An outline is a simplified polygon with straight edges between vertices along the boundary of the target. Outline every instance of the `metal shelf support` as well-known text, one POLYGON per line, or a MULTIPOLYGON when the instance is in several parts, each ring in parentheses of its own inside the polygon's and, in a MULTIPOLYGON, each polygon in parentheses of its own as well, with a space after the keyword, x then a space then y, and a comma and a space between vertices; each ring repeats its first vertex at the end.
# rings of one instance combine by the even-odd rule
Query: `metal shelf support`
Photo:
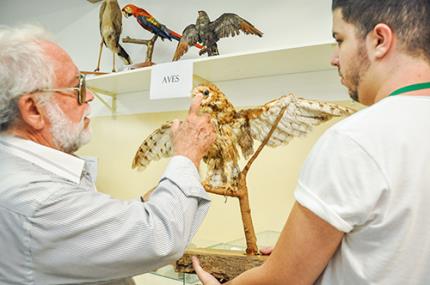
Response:
POLYGON ((116 116, 117 108, 117 94, 113 92, 108 91, 93 87, 88 87, 89 90, 96 96, 99 101, 111 111, 113 116, 116 116), (111 103, 108 102, 101 97, 100 94, 112 97, 112 99, 111 103))

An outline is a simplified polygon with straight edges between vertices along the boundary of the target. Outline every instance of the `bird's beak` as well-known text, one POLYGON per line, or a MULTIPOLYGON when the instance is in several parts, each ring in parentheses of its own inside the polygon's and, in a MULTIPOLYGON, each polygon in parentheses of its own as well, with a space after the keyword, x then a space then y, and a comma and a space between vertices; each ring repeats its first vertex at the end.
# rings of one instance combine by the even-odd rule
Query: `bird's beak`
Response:
POLYGON ((132 14, 130 14, 124 9, 122 9, 122 13, 127 19, 130 15, 132 14))

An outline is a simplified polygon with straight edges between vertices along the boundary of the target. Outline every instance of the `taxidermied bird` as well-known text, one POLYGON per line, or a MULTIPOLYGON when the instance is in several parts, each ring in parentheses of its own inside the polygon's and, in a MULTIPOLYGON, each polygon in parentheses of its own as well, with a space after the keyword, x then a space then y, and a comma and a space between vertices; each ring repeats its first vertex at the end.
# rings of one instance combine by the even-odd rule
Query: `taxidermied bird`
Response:
POLYGON ((94 71, 99 71, 100 67, 100 62, 103 46, 103 44, 109 48, 113 53, 113 66, 112 70, 114 73, 116 69, 115 62, 115 53, 128 65, 132 63, 129 55, 119 43, 120 37, 122 30, 122 16, 120 8, 118 4, 117 0, 104 0, 100 7, 99 18, 100 29, 101 39, 100 48, 97 67, 94 71))
MULTIPOLYGON (((167 39, 171 41, 173 39, 179 41, 182 36, 174 31, 168 28, 155 19, 149 12, 132 4, 128 4, 121 9, 125 17, 134 16, 141 27, 153 34, 159 36, 162 40, 167 39)), ((201 45, 196 44, 195 46, 198 48, 202 48, 201 45)))
POLYGON ((219 55, 217 43, 219 39, 231 36, 233 37, 239 35, 240 31, 246 34, 253 34, 262 37, 263 33, 256 28, 250 23, 236 14, 230 13, 224 13, 214 21, 210 21, 209 17, 205 11, 198 11, 198 16, 195 24, 191 24, 186 27, 183 32, 183 36, 176 49, 173 60, 178 60, 188 51, 188 47, 197 43, 200 43, 206 47, 199 52, 200 55, 206 53, 210 56, 219 55))
MULTIPOLYGON (((344 116, 352 114, 354 110, 344 106, 299 98, 291 94, 269 102, 259 107, 237 111, 224 94, 213 84, 199 85, 193 90, 192 95, 202 94, 201 113, 208 113, 215 128, 217 137, 204 159, 207 166, 207 176, 205 183, 213 187, 229 186, 236 187, 240 170, 238 165, 239 155, 238 148, 240 148, 244 158, 248 159, 254 152, 253 144, 255 140, 262 142, 268 134, 284 106, 286 106, 285 111, 266 145, 275 147, 286 144, 294 137, 303 136, 312 130, 312 127, 337 116, 344 116)), ((163 157, 169 157, 173 155, 170 137, 172 122, 167 122, 146 138, 137 151, 131 167, 143 169, 153 160, 158 160, 163 157)))

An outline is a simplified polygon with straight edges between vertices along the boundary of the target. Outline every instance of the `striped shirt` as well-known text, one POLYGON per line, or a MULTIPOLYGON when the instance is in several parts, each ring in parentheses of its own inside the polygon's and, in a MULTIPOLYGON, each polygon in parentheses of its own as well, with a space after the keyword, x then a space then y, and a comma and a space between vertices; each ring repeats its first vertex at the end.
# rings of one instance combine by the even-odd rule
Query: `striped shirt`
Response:
POLYGON ((142 203, 138 200, 123 201, 95 191, 94 183, 85 160, 30 141, 14 137, 1 135, 0 143, 0 284, 133 284, 129 277, 154 270, 179 258, 197 230, 208 210, 210 199, 200 183, 198 171, 189 159, 181 156, 176 156, 172 158, 149 202, 142 203))

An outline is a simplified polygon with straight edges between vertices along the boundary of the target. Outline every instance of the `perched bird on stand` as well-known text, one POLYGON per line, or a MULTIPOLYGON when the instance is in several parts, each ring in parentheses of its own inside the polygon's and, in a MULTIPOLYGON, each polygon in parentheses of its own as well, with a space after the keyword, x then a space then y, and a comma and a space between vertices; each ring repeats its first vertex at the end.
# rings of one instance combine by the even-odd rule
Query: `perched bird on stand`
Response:
POLYGON ((173 39, 179 40, 182 36, 169 29, 158 21, 147 11, 132 4, 128 4, 121 9, 125 17, 133 16, 136 17, 138 23, 145 29, 151 33, 160 37, 162 40, 167 39, 171 41, 173 37, 173 39))
MULTIPOLYGON (((264 146, 276 147, 287 144, 293 137, 302 136, 311 131, 313 127, 336 116, 347 116, 355 111, 340 105, 309 100, 296 97, 291 94, 269 102, 259 107, 237 111, 223 93, 214 84, 207 84, 196 87, 193 91, 193 97, 200 94, 204 97, 201 103, 201 112, 209 114, 216 131, 216 139, 203 159, 207 166, 206 178, 202 183, 207 192, 225 196, 238 197, 247 247, 246 254, 251 255, 258 254, 255 231, 253 226, 247 188, 246 177, 249 168, 264 146), (238 166, 239 155, 238 148, 240 148, 244 158, 249 160, 242 171, 238 166), (257 150, 255 152, 253 146, 254 140, 261 142, 257 150)), ((172 143, 170 138, 172 122, 168 122, 153 132, 150 136, 146 138, 137 151, 131 167, 143 169, 153 160, 157 160, 163 157, 173 156, 172 143)))
POLYGON ((256 28, 250 23, 236 14, 230 13, 224 13, 214 21, 210 21, 209 17, 205 11, 198 11, 198 17, 195 24, 192 24, 186 27, 183 32, 183 36, 176 49, 173 60, 175 61, 179 59, 188 51, 188 47, 199 43, 206 47, 199 52, 200 55, 206 53, 210 56, 218 55, 219 53, 217 43, 219 39, 231 36, 233 37, 237 35, 242 31, 243 33, 256 35, 262 37, 263 33, 256 28))
POLYGON ((115 60, 115 53, 128 65, 132 63, 129 55, 119 43, 120 37, 122 30, 122 16, 120 8, 116 0, 104 0, 100 7, 99 18, 100 29, 101 39, 99 55, 98 60, 97 67, 94 71, 99 71, 100 67, 101 53, 102 55, 103 44, 109 48, 113 53, 113 66, 112 71, 115 72, 116 71, 115 60))
MULTIPOLYGON (((237 110, 224 94, 213 84, 199 86, 194 89, 192 95, 202 94, 201 112, 210 114, 211 120, 215 127, 217 137, 204 160, 208 169, 205 182, 212 187, 236 187, 238 183, 238 178, 240 171, 238 164, 239 156, 238 148, 240 148, 244 158, 248 159, 254 152, 253 144, 254 140, 262 142, 266 138, 282 108, 286 107, 285 111, 268 142, 267 146, 274 147, 287 144, 294 137, 303 136, 311 131, 313 127, 336 116, 344 116, 352 114, 354 110, 340 105, 299 98, 291 94, 269 102, 261 106, 249 109, 237 110)), ((157 160, 163 157, 170 157, 172 153, 172 145, 170 139, 170 128, 172 123, 168 122, 152 133, 140 146, 133 160, 132 167, 143 169, 153 160, 157 160)))

